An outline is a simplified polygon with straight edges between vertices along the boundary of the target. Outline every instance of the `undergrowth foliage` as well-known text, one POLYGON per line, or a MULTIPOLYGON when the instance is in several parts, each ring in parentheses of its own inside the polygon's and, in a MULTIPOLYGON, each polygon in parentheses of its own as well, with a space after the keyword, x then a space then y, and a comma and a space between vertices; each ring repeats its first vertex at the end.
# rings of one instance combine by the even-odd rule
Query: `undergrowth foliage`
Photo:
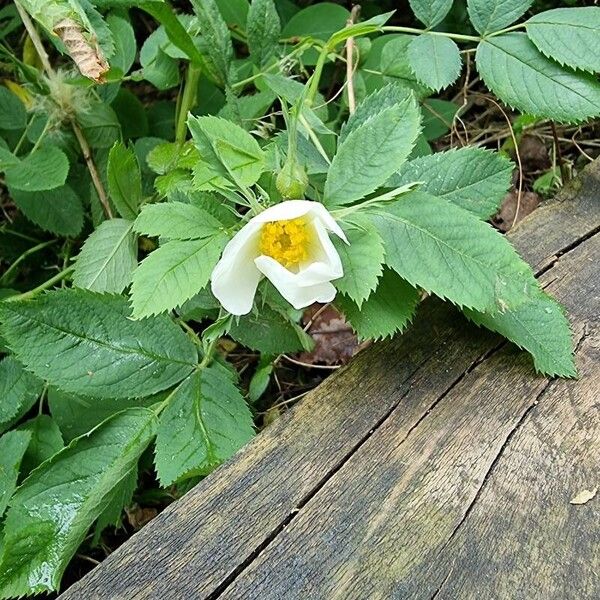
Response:
POLYGON ((434 295, 455 305, 474 323, 498 332, 531 354, 536 371, 549 376, 575 377, 570 328, 562 307, 539 287, 532 271, 503 236, 488 224, 510 185, 514 165, 504 155, 474 146, 432 154, 430 142, 447 131, 460 106, 431 96, 456 82, 464 68, 463 56, 474 52, 477 75, 502 102, 530 116, 562 122, 581 122, 600 114, 600 7, 547 10, 518 23, 531 6, 531 0, 468 0, 468 14, 477 35, 442 31, 453 0, 409 1, 423 30, 387 24, 392 12, 354 23, 345 7, 323 1, 301 10, 290 2, 192 0, 193 14, 175 13, 163 0, 20 0, 1 9, 0 59, 8 71, 0 91, 0 171, 13 208, 13 221, 2 226, 2 250, 9 265, 0 278, 0 495, 4 539, 0 551, 0 598, 57 590, 67 565, 93 527, 95 543, 106 526, 117 525, 136 488, 140 459, 147 470, 151 458, 161 485, 175 490, 199 479, 231 456, 254 435, 253 413, 240 389, 238 373, 217 350, 226 336, 262 354, 248 397, 254 402, 265 389, 278 355, 310 348, 312 341, 299 324, 301 309, 317 300, 334 303, 361 339, 381 339, 403 331, 415 317, 423 296, 434 295), (335 63, 353 59, 352 86, 329 105, 323 97, 335 63), (24 283, 21 269, 34 257, 51 250, 62 268, 24 283), (142 9, 157 23, 139 47, 129 8, 142 9), (153 85, 164 98, 145 106, 132 91, 138 81, 153 85), (71 56, 80 73, 64 58, 58 68, 45 51, 71 56), (24 23, 27 32, 22 52, 11 45, 24 23), (238 308, 243 293, 251 309, 238 308), (343 54, 349 38, 355 54, 343 54))

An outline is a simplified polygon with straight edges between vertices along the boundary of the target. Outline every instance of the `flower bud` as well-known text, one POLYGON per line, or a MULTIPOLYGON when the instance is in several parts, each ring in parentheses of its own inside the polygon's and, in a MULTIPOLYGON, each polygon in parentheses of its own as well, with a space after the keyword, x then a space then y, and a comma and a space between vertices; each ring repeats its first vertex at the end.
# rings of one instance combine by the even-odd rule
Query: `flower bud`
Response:
POLYGON ((288 157, 283 167, 278 174, 276 180, 276 188, 284 199, 302 199, 308 186, 308 177, 304 167, 293 158, 288 157))

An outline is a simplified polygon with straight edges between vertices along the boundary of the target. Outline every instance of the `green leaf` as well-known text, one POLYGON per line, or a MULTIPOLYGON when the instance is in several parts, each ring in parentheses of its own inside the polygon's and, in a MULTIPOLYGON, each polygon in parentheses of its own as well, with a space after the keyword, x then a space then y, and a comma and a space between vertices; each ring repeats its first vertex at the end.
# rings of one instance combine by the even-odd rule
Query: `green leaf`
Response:
POLYGON ((166 90, 175 87, 179 82, 179 64, 178 60, 168 55, 161 47, 161 41, 164 41, 165 31, 159 28, 147 37, 140 51, 140 63, 143 69, 143 77, 160 90, 166 90))
POLYGON ((417 158, 405 163, 398 172, 390 178, 387 185, 391 188, 397 188, 412 182, 422 182, 419 189, 453 203, 483 219, 487 219, 497 211, 510 185, 514 166, 512 162, 500 154, 481 148, 467 147, 417 158))
POLYGON ((120 88, 111 105, 116 114, 120 124, 123 139, 136 138, 147 136, 149 130, 148 119, 145 106, 137 96, 129 90, 125 88, 120 88))
POLYGON ((374 213, 373 220, 382 237, 386 251, 386 263, 413 286, 420 287, 460 306, 464 306, 487 312, 498 312, 507 310, 527 301, 538 288, 530 267, 522 261, 506 239, 489 225, 473 215, 449 202, 422 192, 413 192, 403 196, 397 201, 374 213))
POLYGON ((247 27, 248 45, 251 57, 259 67, 266 65, 273 56, 277 54, 279 46, 279 39, 281 32, 281 23, 273 0, 252 0, 248 14, 247 27))
POLYGON ((206 44, 206 50, 214 66, 221 81, 226 84, 230 83, 231 77, 231 69, 234 53, 229 30, 214 0, 192 0, 192 6, 198 18, 198 25, 203 39, 206 44))
POLYGON ((349 244, 345 243, 337 237, 333 241, 342 261, 344 276, 333 282, 337 290, 349 297, 359 308, 377 286, 378 280, 382 273, 382 267, 385 253, 383 243, 375 228, 368 221, 360 219, 358 226, 345 226, 344 228, 349 244))
POLYGON ((173 240, 183 240, 200 239, 216 235, 224 227, 217 219, 205 210, 194 205, 181 202, 168 202, 164 203, 144 205, 134 224, 135 231, 154 237, 161 237, 173 240))
POLYGON ((4 431, 26 414, 33 405, 43 390, 43 382, 33 375, 24 370, 22 366, 11 356, 7 356, 0 361, 0 432, 4 431))
POLYGON ((0 437, 0 517, 2 517, 16 488, 22 460, 30 442, 31 438, 31 433, 27 431, 10 431, 0 437))
POLYGON ((76 259, 73 277, 73 283, 76 287, 85 288, 99 292, 110 292, 121 293, 131 281, 133 272, 137 266, 137 241, 133 229, 133 223, 124 219, 111 219, 101 223, 95 231, 88 237, 76 259))
POLYGON ((195 117, 189 116, 188 125, 192 134, 194 142, 203 160, 197 163, 194 172, 194 184, 197 189, 212 190, 221 183, 224 179, 243 186, 251 186, 257 182, 264 168, 264 154, 257 141, 241 127, 227 120, 212 116, 195 117))
POLYGON ((410 5, 417 18, 429 28, 433 27, 441 22, 452 8, 453 0, 409 0, 410 5))
POLYGON ((219 369, 211 367, 195 373, 179 385, 173 393, 165 410, 161 415, 156 442, 156 466, 161 484, 164 488, 178 480, 208 473, 227 459, 254 436, 252 416, 240 392, 228 377, 219 369))
POLYGON ((64 447, 62 436, 57 424, 50 416, 42 414, 25 422, 16 429, 19 431, 25 431, 31 433, 31 440, 22 460, 21 469, 21 473, 23 477, 27 475, 35 468, 58 452, 64 447))
POLYGON ((391 108, 398 104, 409 100, 412 96, 411 91, 406 87, 397 83, 390 83, 370 94, 361 102, 357 106, 355 111, 341 127, 338 144, 341 144, 350 133, 384 110, 391 108))
POLYGON ((577 122, 600 114, 600 84, 591 74, 576 72, 563 68, 556 63, 542 55, 524 33, 512 33, 486 39, 479 44, 476 55, 477 68, 486 85, 504 101, 513 107, 534 116, 549 118, 563 122, 577 122))
POLYGON ((229 26, 237 26, 240 30, 244 30, 247 20, 249 9, 249 0, 215 0, 216 3, 223 18, 229 26))
POLYGON ((212 271, 228 238, 222 233, 211 237, 184 241, 176 240, 167 242, 144 259, 134 273, 131 291, 131 299, 134 317, 139 318, 164 312, 180 306, 203 288, 208 282, 212 271))
POLYGON ((337 46, 351 37, 357 38, 363 36, 382 31, 382 27, 393 15, 394 11, 389 11, 375 16, 365 21, 346 26, 332 35, 327 42, 328 48, 333 49, 337 46))
POLYGON ((17 130, 24 129, 27 123, 27 119, 25 107, 19 98, 5 87, 0 85, 0 129, 9 130, 17 130))
POLYGON ((120 125, 117 117, 113 109, 105 103, 100 101, 96 101, 84 112, 78 114, 77 119, 87 141, 92 148, 109 148, 120 138, 120 125))
POLYGON ((30 192, 48 190, 62 186, 65 182, 69 171, 69 161, 63 151, 54 146, 44 145, 20 161, 18 165, 5 169, 6 183, 12 189, 30 192))
POLYGON ((139 321, 131 320, 129 308, 124 297, 74 288, 52 291, 31 301, 6 301, 0 307, 0 331, 19 360, 32 372, 67 392, 82 393, 101 398, 124 398, 146 396, 167 388, 182 380, 192 370, 197 359, 193 343, 166 315, 139 321))
POLYGON ((340 145, 334 157, 326 180, 324 194, 324 203, 329 206, 336 206, 350 204, 363 198, 377 189, 397 170, 410 153, 420 130, 420 114, 416 104, 411 98, 400 104, 384 109, 351 131, 340 145))
POLYGON ((4 171, 13 167, 17 167, 20 163, 20 159, 2 145, 3 139, 0 143, 0 171, 4 171))
POLYGON ((125 74, 129 71, 135 59, 137 48, 136 41, 133 28, 127 20, 114 14, 107 15, 106 20, 112 34, 115 45, 115 49, 114 53, 110 58, 111 67, 117 67, 125 74))
POLYGON ((276 354, 301 351, 310 347, 311 343, 310 339, 299 326, 292 322, 284 315, 266 305, 259 307, 258 312, 237 318, 229 330, 229 336, 243 345, 251 349, 270 354, 276 354))
MULTIPOLYGON (((348 10, 338 4, 330 2, 320 2, 311 6, 306 7, 294 14, 284 27, 281 35, 284 39, 296 37, 303 38, 308 37, 325 42, 336 32, 344 28, 350 14, 348 10)), ((303 53, 302 60, 305 65, 315 65, 318 57, 318 51, 311 48, 303 53)))
POLYGON ((574 361, 572 337, 567 318, 561 305, 551 297, 540 291, 527 302, 505 312, 491 315, 468 310, 464 314, 477 324, 499 333, 530 353, 533 357, 535 367, 537 371, 549 376, 568 377, 576 377, 577 373, 574 361))
POLYGON ((593 72, 600 72, 600 7, 591 6, 578 8, 561 8, 547 11, 535 15, 526 22, 527 35, 541 53, 557 61, 561 64, 577 69, 593 72))
POLYGON ((20 596, 58 589, 63 572, 94 521, 109 503, 116 484, 127 476, 153 438, 156 426, 156 417, 151 410, 136 408, 122 412, 104 423, 89 436, 79 438, 31 474, 14 495, 6 517, 0 565, 0 585, 3 597, 20 596))
POLYGON ((476 30, 483 35, 501 30, 509 26, 523 15, 529 8, 534 0, 468 0, 467 5, 469 17, 476 30))
POLYGON ((360 307, 346 296, 338 295, 335 300, 335 304, 343 313, 357 335, 361 340, 385 338, 405 329, 413 317, 420 298, 419 292, 413 287, 391 270, 386 267, 376 289, 360 307))
POLYGON ((125 219, 134 220, 138 213, 142 198, 141 174, 139 165, 133 148, 127 148, 120 142, 112 147, 109 153, 107 171, 109 194, 120 215, 125 219))
POLYGON ((96 546, 99 542, 102 531, 110 526, 117 528, 122 525, 122 516, 124 508, 130 506, 133 500, 133 496, 137 487, 138 473, 138 469, 136 464, 132 469, 114 488, 110 496, 110 500, 98 518, 96 523, 92 545, 96 546))
POLYGON ((10 188, 11 195, 16 205, 28 219, 43 229, 55 234, 65 236, 77 236, 83 227, 84 211, 81 201, 71 187, 67 185, 49 190, 37 192, 26 192, 10 188))
POLYGON ((455 42, 449 38, 430 34, 424 34, 414 38, 408 48, 408 54, 411 67, 417 79, 424 85, 437 91, 454 83, 461 73, 462 64, 459 49, 455 42))
MULTIPOLYGON (((104 398, 100 400, 82 395, 68 394, 50 386, 48 393, 48 406, 52 417, 57 424, 65 441, 70 442, 75 438, 88 433, 103 421, 128 408, 137 407, 144 407, 149 408, 157 402, 157 395, 150 396, 142 399, 138 398, 104 398)), ((163 394, 167 392, 161 392, 158 397, 163 394)))

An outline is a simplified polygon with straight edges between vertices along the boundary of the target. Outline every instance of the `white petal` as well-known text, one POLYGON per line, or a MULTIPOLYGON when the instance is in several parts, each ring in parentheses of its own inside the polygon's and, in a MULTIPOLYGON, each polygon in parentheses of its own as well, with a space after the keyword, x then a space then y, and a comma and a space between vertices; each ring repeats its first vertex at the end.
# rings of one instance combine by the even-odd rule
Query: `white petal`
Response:
POLYGON ((315 302, 324 303, 332 301, 336 294, 336 288, 328 281, 324 281, 310 285, 306 285, 300 274, 295 274, 289 271, 273 258, 264 255, 256 258, 255 263, 258 268, 271 282, 281 294, 294 308, 299 309, 309 306, 315 302))
POLYGON ((343 276, 343 269, 340 257, 329 237, 323 225, 320 221, 316 220, 312 223, 317 240, 315 244, 316 248, 312 248, 313 254, 308 261, 302 265, 297 275, 299 286, 307 286, 337 279, 343 276))
POLYGON ((221 258, 215 267, 211 276, 211 288, 214 295, 228 312, 235 315, 243 315, 251 311, 257 287, 263 275, 255 266, 254 260, 259 253, 259 240, 261 225, 250 220, 232 239, 225 248, 221 258))
POLYGON ((263 223, 284 220, 289 220, 308 215, 321 221, 326 228, 336 234, 348 244, 346 236, 335 220, 322 203, 314 201, 304 200, 289 200, 277 204, 268 208, 252 219, 250 223, 254 222, 263 223))

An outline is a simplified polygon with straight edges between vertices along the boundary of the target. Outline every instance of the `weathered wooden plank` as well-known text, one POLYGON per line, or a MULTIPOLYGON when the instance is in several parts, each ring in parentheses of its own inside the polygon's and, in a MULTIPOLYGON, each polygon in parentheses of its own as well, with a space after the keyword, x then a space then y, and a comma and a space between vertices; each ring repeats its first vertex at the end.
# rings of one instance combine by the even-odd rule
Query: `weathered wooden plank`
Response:
MULTIPOLYGON (((553 381, 533 376, 523 357, 507 344, 471 371, 433 406, 431 413, 406 435, 404 424, 404 408, 420 401, 435 403, 435 398, 416 386, 383 424, 305 505, 297 516, 218 598, 225 599, 318 598, 431 598, 445 579, 446 598, 543 598, 594 597, 571 594, 570 567, 578 561, 546 561, 548 552, 561 557, 563 540, 555 538, 542 503, 530 512, 529 528, 513 533, 512 542, 536 537, 550 546, 521 554, 519 542, 504 546, 504 571, 493 562, 487 566, 495 575, 494 580, 482 579, 478 570, 485 560, 468 561, 482 547, 487 558, 493 557, 497 539, 481 536, 476 527, 462 538, 462 585, 471 587, 453 589, 453 550, 448 546, 467 517, 485 483, 490 495, 495 493, 486 480, 496 461, 531 409, 570 393, 575 410, 589 410, 598 400, 598 395, 589 395, 600 388, 600 366, 596 361, 592 376, 577 382, 553 381), (540 575, 527 580, 527 573, 538 569, 542 574, 554 568, 554 578, 538 588, 540 575), (525 579, 530 593, 522 595, 522 588, 510 585, 525 579), (558 589, 556 596, 546 593, 558 589)), ((546 274, 552 292, 568 306, 578 338, 589 337, 577 355, 586 373, 590 376, 589 339, 598 334, 600 285, 597 266, 600 259, 600 233, 567 255, 546 274)), ((590 568, 598 561, 600 522, 592 510, 585 517, 586 535, 570 534, 588 563, 576 573, 582 590, 598 589, 598 572, 590 568)), ((550 455, 531 455, 532 460, 546 467, 562 448, 549 446, 550 455)), ((593 483, 589 469, 557 485, 593 483)), ((581 422, 587 440, 597 428, 597 419, 590 424, 581 422)), ((491 520, 495 516, 488 502, 479 512, 491 520)), ((496 508, 507 516, 515 508, 509 503, 496 508)), ((534 491, 524 497, 537 502, 534 491)), ((588 453, 590 463, 598 448, 588 453)), ((520 502, 518 491, 512 497, 520 502)))
MULTIPOLYGON (((402 426, 398 435, 406 435, 424 417, 431 406, 489 351, 500 343, 497 337, 465 325, 462 319, 449 317, 451 309, 430 301, 410 333, 386 344, 380 344, 357 357, 349 368, 337 373, 299 404, 291 414, 270 427, 228 464, 206 479, 182 500, 175 503, 116 552, 81 582, 72 587, 62 598, 148 598, 215 597, 227 584, 240 565, 246 564, 259 549, 270 540, 372 434, 402 402, 402 426), (413 389, 418 389, 422 397, 414 396, 413 389), (405 401, 407 395, 413 399, 412 404, 405 401)), ((547 256, 539 259, 539 239, 521 234, 519 245, 524 257, 543 266, 551 263, 555 256, 592 232, 600 225, 600 214, 591 205, 586 191, 584 214, 575 228, 555 228, 546 235, 547 256)), ((534 213, 527 221, 532 232, 540 225, 534 213)), ((600 187, 594 175, 585 185, 586 190, 600 187)), ((532 381, 530 362, 520 354, 518 360, 527 363, 526 373, 532 381)))

